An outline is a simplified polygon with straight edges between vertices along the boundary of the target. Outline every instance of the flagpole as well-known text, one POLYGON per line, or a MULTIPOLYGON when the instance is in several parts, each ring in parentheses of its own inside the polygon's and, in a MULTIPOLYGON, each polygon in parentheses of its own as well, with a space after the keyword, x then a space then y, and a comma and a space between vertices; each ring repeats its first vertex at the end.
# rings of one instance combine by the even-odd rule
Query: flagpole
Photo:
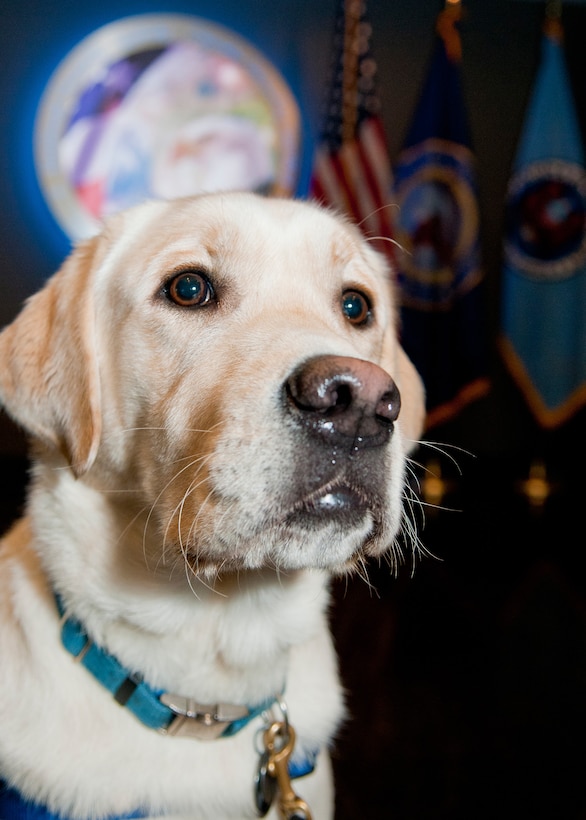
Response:
POLYGON ((347 142, 354 138, 357 124, 357 92, 359 49, 359 29, 361 10, 361 0, 344 0, 344 49, 343 82, 342 142, 347 142))
MULTIPOLYGON (((546 459, 544 454, 548 451, 547 444, 552 432, 544 429, 540 424, 536 433, 535 452, 529 466, 528 476, 525 481, 521 481, 518 486, 521 493, 525 498, 532 513, 538 515, 543 513, 545 505, 552 492, 553 486, 549 479, 546 459)), ((562 45, 564 34, 562 20, 562 0, 546 0, 544 20, 542 29, 544 35, 557 44, 562 45)))

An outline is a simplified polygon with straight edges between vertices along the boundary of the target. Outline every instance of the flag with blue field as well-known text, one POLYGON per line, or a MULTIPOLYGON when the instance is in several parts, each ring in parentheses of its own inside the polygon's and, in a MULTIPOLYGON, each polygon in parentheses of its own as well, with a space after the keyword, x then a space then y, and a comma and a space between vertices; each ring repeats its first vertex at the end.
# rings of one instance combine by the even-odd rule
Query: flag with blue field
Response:
POLYGON ((461 71, 460 4, 445 7, 438 17, 434 49, 408 135, 394 167, 395 198, 398 205, 395 220, 395 238, 403 250, 397 252, 402 308, 402 343, 424 379, 427 396, 427 427, 450 420, 468 403, 488 391, 485 303, 479 241, 479 214, 473 153, 463 92, 461 71))
POLYGON ((554 428, 568 420, 586 401, 586 176, 583 145, 563 50, 563 32, 559 19, 549 19, 544 28, 541 58, 525 117, 507 194, 501 312, 502 331, 500 345, 506 363, 536 420, 543 428, 554 428))

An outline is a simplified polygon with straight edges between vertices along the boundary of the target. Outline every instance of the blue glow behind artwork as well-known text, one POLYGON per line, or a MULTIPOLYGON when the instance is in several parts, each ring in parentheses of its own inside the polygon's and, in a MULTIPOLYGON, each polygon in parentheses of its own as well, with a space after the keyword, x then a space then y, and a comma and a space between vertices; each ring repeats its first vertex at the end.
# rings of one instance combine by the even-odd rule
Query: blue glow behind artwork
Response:
POLYGON ((3 5, 3 22, 0 28, 0 44, 3 55, 3 70, 0 76, 0 110, 4 113, 0 125, 0 200, 3 204, 4 219, 0 221, 0 327, 12 318, 23 299, 56 270, 71 249, 71 242, 49 210, 37 179, 33 147, 34 130, 38 107, 49 80, 60 63, 79 42, 102 26, 127 16, 151 13, 185 13, 225 26, 247 40, 269 60, 284 77, 297 100, 301 113, 301 136, 297 196, 307 192, 311 170, 314 121, 319 120, 320 88, 317 82, 313 101, 304 99, 303 35, 299 31, 310 24, 310 15, 326 26, 330 23, 329 7, 318 7, 306 0, 286 0, 277 7, 268 0, 257 0, 243 5, 239 0, 188 2, 180 0, 171 3, 149 0, 91 0, 82 6, 70 0, 48 6, 40 0, 7 0, 3 5), (308 114, 307 104, 317 109, 308 114))

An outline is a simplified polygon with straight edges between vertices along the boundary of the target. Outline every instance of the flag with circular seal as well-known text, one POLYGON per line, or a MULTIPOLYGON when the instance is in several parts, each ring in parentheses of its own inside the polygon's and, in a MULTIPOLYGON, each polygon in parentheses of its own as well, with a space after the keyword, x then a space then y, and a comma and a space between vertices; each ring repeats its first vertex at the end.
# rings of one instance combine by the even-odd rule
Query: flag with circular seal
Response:
POLYGON ((398 274, 401 298, 402 342, 423 378, 427 396, 427 426, 431 427, 452 417, 467 403, 485 393, 488 389, 486 324, 482 267, 478 233, 479 225, 474 156, 472 150, 461 79, 460 3, 449 4, 438 16, 434 50, 408 135, 394 167, 394 196, 397 206, 394 218, 395 237, 401 249, 397 252, 398 274))
POLYGON ((544 28, 541 58, 526 113, 508 188, 505 215, 504 260, 501 307, 501 331, 500 346, 504 360, 539 424, 545 428, 553 428, 565 422, 586 400, 586 174, 582 141, 563 50, 563 34, 560 19, 548 19, 544 28))

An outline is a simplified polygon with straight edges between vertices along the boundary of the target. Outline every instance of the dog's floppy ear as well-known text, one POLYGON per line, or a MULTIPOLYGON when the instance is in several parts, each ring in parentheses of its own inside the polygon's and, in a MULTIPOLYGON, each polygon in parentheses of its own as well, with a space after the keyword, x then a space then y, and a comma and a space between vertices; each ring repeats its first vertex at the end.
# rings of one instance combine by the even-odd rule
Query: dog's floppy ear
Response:
POLYGON ((94 335, 94 308, 90 278, 98 239, 82 244, 38 293, 31 297, 15 320, 0 333, 0 402, 12 418, 30 434, 49 445, 60 449, 68 459, 75 474, 79 476, 92 466, 99 445, 101 426, 99 377, 94 335))

